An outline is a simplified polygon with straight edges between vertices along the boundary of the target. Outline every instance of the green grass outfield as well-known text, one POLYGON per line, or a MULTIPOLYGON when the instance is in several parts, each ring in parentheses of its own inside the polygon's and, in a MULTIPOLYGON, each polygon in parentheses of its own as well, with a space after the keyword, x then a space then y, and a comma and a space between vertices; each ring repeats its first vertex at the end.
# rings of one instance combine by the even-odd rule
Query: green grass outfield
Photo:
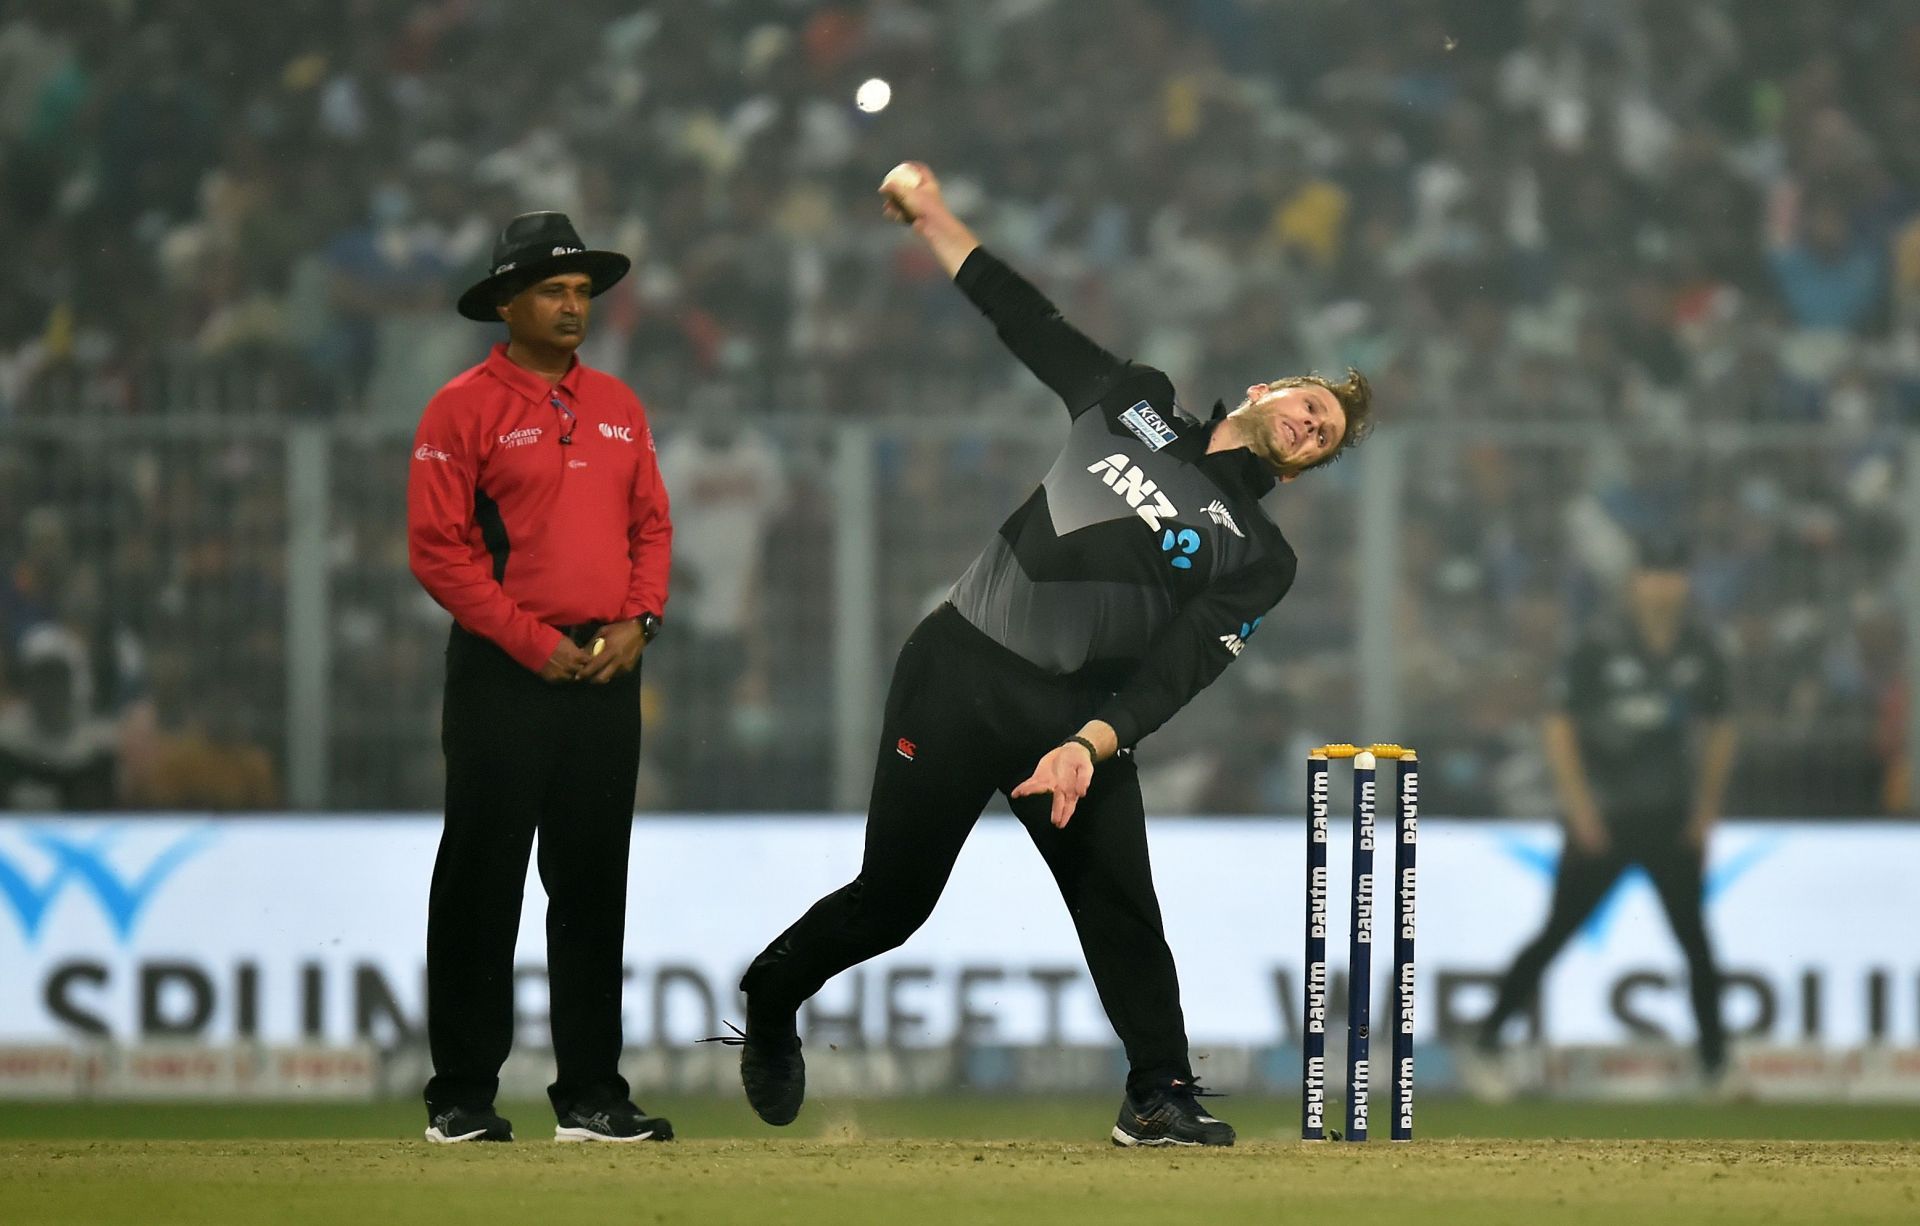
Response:
POLYGON ((1884 1107, 1505 1105, 1423 1102, 1420 1142, 1305 1145, 1294 1139, 1295 1103, 1231 1098, 1218 1108, 1240 1128, 1242 1145, 1230 1151, 1118 1151, 1104 1140, 1117 1099, 815 1101, 791 1130, 765 1129, 738 1102, 642 1100, 673 1117, 683 1139, 669 1145, 555 1146, 542 1104, 509 1106, 522 1140, 513 1146, 432 1147, 420 1139, 421 1113, 410 1106, 216 1106, 0 1103, 0 1223, 354 1223, 666 1222, 671 1223, 907 1222, 912 1226, 996 1223, 1230 1222, 1581 1223, 1639 1226, 1667 1223, 1920 1222, 1920 1109, 1884 1107))

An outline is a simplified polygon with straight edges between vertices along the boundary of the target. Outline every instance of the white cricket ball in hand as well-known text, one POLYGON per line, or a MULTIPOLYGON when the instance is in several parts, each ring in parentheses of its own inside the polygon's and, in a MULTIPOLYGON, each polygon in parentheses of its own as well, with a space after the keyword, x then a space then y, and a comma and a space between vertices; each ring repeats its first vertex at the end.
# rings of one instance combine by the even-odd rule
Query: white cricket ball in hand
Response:
POLYGON ((920 171, 909 163, 901 163, 888 172, 882 183, 882 189, 890 191, 905 191, 917 188, 924 182, 924 177, 920 171))
POLYGON ((886 80, 879 78, 869 78, 856 89, 855 104, 863 112, 876 113, 886 108, 891 100, 891 87, 886 80))

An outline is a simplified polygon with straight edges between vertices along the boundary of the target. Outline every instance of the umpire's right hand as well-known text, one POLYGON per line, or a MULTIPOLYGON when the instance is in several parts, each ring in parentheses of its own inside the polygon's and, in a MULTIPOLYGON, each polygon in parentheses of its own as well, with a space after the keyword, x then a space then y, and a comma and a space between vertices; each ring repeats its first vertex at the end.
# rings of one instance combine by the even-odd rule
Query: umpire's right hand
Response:
POLYGON ((542 679, 551 682, 575 681, 591 659, 587 653, 569 639, 563 636, 539 674, 542 679))

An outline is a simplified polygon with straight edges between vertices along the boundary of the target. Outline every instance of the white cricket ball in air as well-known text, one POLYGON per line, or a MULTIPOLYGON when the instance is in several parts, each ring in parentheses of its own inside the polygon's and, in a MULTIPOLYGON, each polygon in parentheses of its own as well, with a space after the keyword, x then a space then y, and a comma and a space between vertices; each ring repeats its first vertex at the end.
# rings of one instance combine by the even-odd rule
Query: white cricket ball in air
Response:
POLYGON ((876 113, 886 109, 891 99, 892 89, 887 81, 878 77, 865 80, 858 88, 855 95, 855 104, 863 112, 876 113))

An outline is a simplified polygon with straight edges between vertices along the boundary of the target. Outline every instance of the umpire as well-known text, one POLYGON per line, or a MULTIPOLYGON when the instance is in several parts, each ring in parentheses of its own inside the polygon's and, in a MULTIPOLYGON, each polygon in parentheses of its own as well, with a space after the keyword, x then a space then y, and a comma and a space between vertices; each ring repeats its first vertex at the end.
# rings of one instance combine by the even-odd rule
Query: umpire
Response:
POLYGON ((409 563, 420 584, 455 618, 447 653, 442 742, 447 764, 445 821, 431 886, 428 922, 428 1027, 434 1073, 425 1090, 431 1141, 512 1140, 511 1126, 493 1107, 513 1028, 513 956, 531 845, 539 833, 539 873, 546 892, 551 1025, 558 1077, 549 1089, 560 1141, 669 1140, 672 1127, 635 1107, 619 1071, 626 877, 639 753, 641 655, 659 627, 667 595, 671 525, 646 413, 628 386, 583 364, 574 353, 587 334, 591 303, 630 268, 624 255, 587 249, 564 214, 543 211, 514 218, 495 242, 490 274, 459 298, 462 316, 507 325, 509 339, 431 398, 415 435, 408 491, 409 563))
POLYGON ((1152 882, 1140 786, 1130 751, 1228 666, 1294 579, 1296 557, 1259 502, 1276 484, 1327 460, 1365 433, 1369 392, 1357 373, 1338 385, 1307 376, 1252 386, 1241 408, 1203 423, 1181 412, 1165 373, 1115 358, 1065 322, 1044 295, 989 252, 947 209, 931 173, 918 165, 887 185, 889 215, 908 221, 1011 351, 1063 400, 1072 422, 1056 465, 902 648, 885 705, 861 871, 850 884, 822 899, 752 962, 741 984, 748 1001, 740 1074, 751 1105, 770 1124, 790 1123, 805 1097, 796 1009, 836 973, 903 943, 930 914, 970 829, 995 791, 1004 792, 1055 878, 1075 924, 1098 994, 1130 1060, 1126 1097, 1111 1136, 1120 1145, 1232 1145, 1235 1131, 1198 1104, 1175 972, 1152 882))
POLYGON ((1559 865, 1547 921, 1502 978, 1494 1008, 1482 1024, 1478 1045, 1482 1052, 1496 1051, 1502 1026, 1531 1001, 1549 964, 1632 864, 1647 871, 1687 962, 1702 1074, 1711 1082, 1723 1073, 1727 1053, 1719 1003, 1719 976, 1703 917, 1705 848, 1721 808, 1736 749, 1736 735, 1728 714, 1727 662, 1710 634, 1690 616, 1686 548, 1675 539, 1645 541, 1627 587, 1625 617, 1585 634, 1570 653, 1557 687, 1558 709, 1546 720, 1545 747, 1566 821, 1566 847, 1559 865))

